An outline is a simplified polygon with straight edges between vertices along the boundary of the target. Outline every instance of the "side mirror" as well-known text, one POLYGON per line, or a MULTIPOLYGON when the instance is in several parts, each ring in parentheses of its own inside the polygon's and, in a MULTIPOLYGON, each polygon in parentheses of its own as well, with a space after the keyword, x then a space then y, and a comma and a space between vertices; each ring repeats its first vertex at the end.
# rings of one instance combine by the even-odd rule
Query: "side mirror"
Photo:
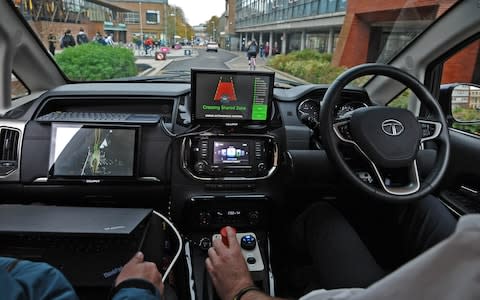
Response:
POLYGON ((455 121, 459 123, 480 123, 480 86, 468 83, 469 84, 458 84, 451 89, 451 95, 450 93, 451 101, 451 109, 452 115, 455 121))

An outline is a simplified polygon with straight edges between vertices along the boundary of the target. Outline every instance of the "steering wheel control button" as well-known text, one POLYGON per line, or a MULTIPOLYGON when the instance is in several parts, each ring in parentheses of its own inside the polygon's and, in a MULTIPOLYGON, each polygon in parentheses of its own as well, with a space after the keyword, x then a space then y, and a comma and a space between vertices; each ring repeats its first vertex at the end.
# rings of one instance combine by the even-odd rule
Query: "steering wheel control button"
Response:
POLYGON ((422 138, 428 138, 434 136, 436 131, 436 126, 435 124, 425 123, 421 122, 422 138))
POLYGON ((199 248, 202 250, 206 251, 212 246, 212 242, 211 241, 208 237, 204 237, 200 239, 199 244, 199 248))
POLYGON ((373 179, 371 175, 367 172, 356 172, 356 174, 360 180, 361 178, 361 180, 366 183, 371 184, 373 183, 373 179))
POLYGON ((240 244, 242 248, 249 251, 255 249, 256 245, 256 240, 254 236, 250 235, 245 235, 241 238, 241 242, 240 244))
POLYGON ((338 125, 338 129, 343 138, 347 140, 352 140, 352 137, 350 132, 349 123, 346 123, 339 126, 338 125))
POLYGON ((256 259, 253 257, 249 257, 246 259, 247 263, 252 265, 256 263, 256 259))

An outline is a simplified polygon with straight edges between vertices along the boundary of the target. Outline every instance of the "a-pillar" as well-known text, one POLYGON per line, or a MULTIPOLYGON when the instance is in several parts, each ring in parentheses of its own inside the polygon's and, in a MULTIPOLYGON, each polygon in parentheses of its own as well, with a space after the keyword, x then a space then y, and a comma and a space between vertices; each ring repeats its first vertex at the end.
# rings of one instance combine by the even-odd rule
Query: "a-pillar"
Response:
POLYGON ((281 54, 286 54, 287 40, 287 33, 285 32, 282 33, 281 50, 281 54))
POLYGON ((259 35, 259 45, 263 44, 263 32, 260 32, 259 35))
POLYGON ((306 37, 306 33, 304 29, 301 33, 301 37, 300 50, 304 50, 305 48, 306 37))
POLYGON ((335 29, 331 28, 329 29, 329 33, 327 45, 327 52, 329 53, 333 53, 334 41, 334 30, 335 29))

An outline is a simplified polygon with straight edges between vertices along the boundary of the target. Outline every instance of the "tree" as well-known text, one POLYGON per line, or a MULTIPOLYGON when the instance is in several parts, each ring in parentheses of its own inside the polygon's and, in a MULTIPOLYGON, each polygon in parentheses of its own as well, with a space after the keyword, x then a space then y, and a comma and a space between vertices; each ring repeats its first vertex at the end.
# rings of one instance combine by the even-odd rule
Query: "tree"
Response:
POLYGON ((206 27, 206 31, 211 37, 211 39, 215 39, 216 37, 218 40, 218 36, 214 36, 217 34, 219 23, 220 22, 219 17, 215 16, 212 16, 207 22, 206 27))

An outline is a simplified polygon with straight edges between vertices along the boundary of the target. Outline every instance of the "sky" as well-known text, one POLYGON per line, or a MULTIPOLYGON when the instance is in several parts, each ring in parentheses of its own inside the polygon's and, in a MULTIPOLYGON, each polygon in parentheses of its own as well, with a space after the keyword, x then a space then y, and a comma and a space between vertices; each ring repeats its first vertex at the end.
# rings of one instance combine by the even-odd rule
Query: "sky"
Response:
POLYGON ((188 23, 192 26, 198 25, 207 21, 213 16, 215 15, 219 18, 225 11, 225 0, 168 0, 168 4, 177 6, 181 8, 184 12, 188 23))

